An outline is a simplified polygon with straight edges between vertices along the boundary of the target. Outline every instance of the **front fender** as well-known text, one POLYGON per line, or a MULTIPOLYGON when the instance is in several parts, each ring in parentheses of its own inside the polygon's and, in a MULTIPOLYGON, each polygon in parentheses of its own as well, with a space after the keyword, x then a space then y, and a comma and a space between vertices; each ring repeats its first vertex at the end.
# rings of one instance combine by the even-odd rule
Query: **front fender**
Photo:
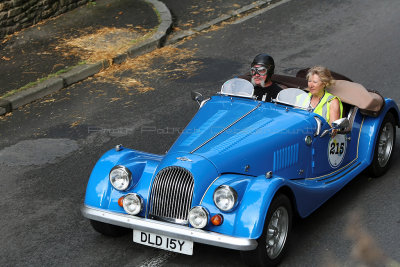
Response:
POLYGON ((270 204, 276 193, 281 187, 285 185, 285 180, 279 177, 268 179, 264 176, 252 177, 236 174, 226 174, 221 176, 213 183, 205 194, 201 203, 210 213, 210 217, 216 214, 222 214, 224 218, 223 224, 219 226, 209 225, 206 229, 224 234, 245 238, 256 239, 261 236, 267 212, 270 204), (228 185, 234 188, 238 194, 238 204, 231 212, 223 212, 216 207, 213 201, 213 193, 219 185, 228 185))
POLYGON ((84 203, 89 206, 102 209, 119 212, 124 212, 117 202, 120 197, 133 189, 136 184, 140 183, 141 177, 148 174, 151 179, 158 165, 162 158, 161 156, 142 152, 130 149, 124 148, 120 151, 110 150, 101 157, 96 164, 93 169, 88 182, 84 203), (126 192, 121 192, 113 188, 109 180, 109 173, 115 165, 122 165, 128 168, 132 174, 132 186, 127 189, 126 192))

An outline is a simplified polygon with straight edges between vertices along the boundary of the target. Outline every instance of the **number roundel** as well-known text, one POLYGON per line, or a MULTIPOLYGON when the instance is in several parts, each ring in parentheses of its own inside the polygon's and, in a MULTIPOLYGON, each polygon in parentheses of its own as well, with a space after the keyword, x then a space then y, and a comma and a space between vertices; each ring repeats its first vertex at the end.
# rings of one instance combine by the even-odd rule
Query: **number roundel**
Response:
POLYGON ((330 139, 328 146, 328 160, 331 167, 334 168, 338 167, 340 165, 344 158, 346 153, 347 145, 346 135, 338 134, 336 136, 330 139))

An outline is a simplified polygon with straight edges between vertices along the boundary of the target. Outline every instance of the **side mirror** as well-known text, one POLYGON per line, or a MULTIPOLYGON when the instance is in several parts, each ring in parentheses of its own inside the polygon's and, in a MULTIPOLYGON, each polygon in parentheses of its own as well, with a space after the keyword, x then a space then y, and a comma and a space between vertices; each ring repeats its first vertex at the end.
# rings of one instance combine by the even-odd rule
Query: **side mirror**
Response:
POLYGON ((346 118, 342 118, 337 120, 333 122, 332 123, 332 129, 339 130, 343 130, 347 128, 350 124, 349 120, 346 118))
POLYGON ((320 136, 321 137, 323 137, 331 131, 332 129, 341 131, 342 130, 347 129, 345 128, 349 127, 350 123, 348 119, 349 118, 342 118, 337 120, 333 122, 332 121, 332 126, 331 128, 324 131, 320 136))
POLYGON ((201 105, 201 103, 204 99, 204 97, 200 93, 195 91, 191 91, 191 98, 195 101, 200 105, 201 105))

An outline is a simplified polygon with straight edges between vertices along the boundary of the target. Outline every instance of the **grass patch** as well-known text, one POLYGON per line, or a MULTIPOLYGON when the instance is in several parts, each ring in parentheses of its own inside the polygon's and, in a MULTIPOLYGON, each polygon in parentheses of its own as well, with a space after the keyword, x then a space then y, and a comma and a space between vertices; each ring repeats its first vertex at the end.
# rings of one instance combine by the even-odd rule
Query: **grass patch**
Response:
POLYGON ((87 4, 87 6, 91 7, 95 7, 96 6, 96 2, 94 1, 89 1, 87 4))
POLYGON ((73 66, 60 70, 55 73, 50 74, 46 77, 40 78, 33 82, 31 82, 17 89, 12 90, 8 92, 1 96, 0 97, 0 98, 4 98, 3 99, 11 96, 17 93, 24 91, 37 85, 51 78, 56 77, 60 75, 69 71, 75 67, 78 66, 85 64, 87 63, 83 61, 82 61, 77 64, 78 65, 73 66))

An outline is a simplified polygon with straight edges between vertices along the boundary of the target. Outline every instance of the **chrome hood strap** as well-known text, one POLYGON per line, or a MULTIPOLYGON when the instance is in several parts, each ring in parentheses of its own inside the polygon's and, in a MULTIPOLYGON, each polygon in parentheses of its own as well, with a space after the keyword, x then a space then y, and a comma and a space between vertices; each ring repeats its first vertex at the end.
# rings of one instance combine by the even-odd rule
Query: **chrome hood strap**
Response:
POLYGON ((247 116, 254 111, 259 108, 262 103, 261 101, 258 105, 251 110, 246 113, 226 127, 209 139, 190 152, 190 154, 192 154, 199 149, 221 134, 234 125, 247 116))

